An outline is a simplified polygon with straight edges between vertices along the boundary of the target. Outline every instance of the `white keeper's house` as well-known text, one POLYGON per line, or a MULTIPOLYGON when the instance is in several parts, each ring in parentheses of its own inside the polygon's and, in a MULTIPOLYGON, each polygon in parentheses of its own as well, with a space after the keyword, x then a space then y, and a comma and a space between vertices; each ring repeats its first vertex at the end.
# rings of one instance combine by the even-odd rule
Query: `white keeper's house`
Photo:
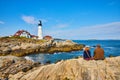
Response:
POLYGON ((36 39, 38 36, 32 35, 27 31, 25 30, 19 30, 13 35, 16 37, 23 37, 36 39))
POLYGON ((39 19, 38 28, 38 36, 32 35, 27 31, 25 30, 19 30, 13 35, 16 37, 23 37, 36 39, 43 39, 42 32, 42 23, 39 19))

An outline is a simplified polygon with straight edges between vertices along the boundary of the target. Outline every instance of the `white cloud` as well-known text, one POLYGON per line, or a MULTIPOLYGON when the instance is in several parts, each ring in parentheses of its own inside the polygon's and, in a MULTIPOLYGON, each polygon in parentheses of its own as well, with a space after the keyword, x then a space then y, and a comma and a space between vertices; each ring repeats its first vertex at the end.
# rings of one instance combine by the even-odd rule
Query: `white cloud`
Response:
POLYGON ((26 15, 22 16, 22 21, 23 19, 26 23, 31 24, 36 24, 40 21, 39 20, 43 21, 41 22, 44 23, 48 22, 46 19, 38 19, 32 16, 24 16, 26 15))
POLYGON ((81 28, 73 27, 75 28, 70 30, 64 29, 66 30, 61 30, 47 31, 49 34, 54 36, 55 37, 63 38, 72 39, 120 39, 120 22, 115 22, 111 23, 98 25, 90 26, 79 27, 81 28))
POLYGON ((32 16, 22 16, 22 18, 26 23, 31 24, 36 24, 36 21, 34 17, 32 16))
POLYGON ((4 24, 6 22, 0 21, 0 24, 4 24))
POLYGON ((113 33, 120 32, 120 22, 115 22, 106 24, 91 26, 83 27, 76 31, 83 32, 87 32, 85 34, 87 35, 100 34, 98 35, 103 34, 108 34, 113 33))

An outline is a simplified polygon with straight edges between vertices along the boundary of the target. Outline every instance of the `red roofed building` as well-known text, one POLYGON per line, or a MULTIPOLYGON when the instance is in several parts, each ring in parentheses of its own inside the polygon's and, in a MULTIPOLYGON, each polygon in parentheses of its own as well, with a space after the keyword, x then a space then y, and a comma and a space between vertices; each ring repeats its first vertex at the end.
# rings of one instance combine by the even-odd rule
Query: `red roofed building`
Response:
POLYGON ((15 36, 21 37, 32 38, 37 39, 37 36, 33 35, 31 35, 28 31, 22 30, 17 31, 14 35, 15 36))
POLYGON ((47 35, 48 36, 44 36, 43 39, 48 40, 52 40, 53 38, 51 36, 47 35))
POLYGON ((31 38, 36 39, 38 39, 38 36, 32 35, 31 34, 31 38))

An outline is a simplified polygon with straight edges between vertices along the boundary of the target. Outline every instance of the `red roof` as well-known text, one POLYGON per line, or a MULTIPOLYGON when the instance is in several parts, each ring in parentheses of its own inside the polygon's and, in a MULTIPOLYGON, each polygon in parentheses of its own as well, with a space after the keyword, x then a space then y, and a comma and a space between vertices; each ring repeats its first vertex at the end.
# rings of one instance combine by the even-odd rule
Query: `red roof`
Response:
POLYGON ((24 32, 25 32, 30 35, 32 35, 30 33, 24 30, 20 30, 18 31, 13 35, 15 36, 19 36, 24 32))
POLYGON ((52 36, 46 35, 48 36, 44 36, 43 39, 49 40, 53 39, 52 36))

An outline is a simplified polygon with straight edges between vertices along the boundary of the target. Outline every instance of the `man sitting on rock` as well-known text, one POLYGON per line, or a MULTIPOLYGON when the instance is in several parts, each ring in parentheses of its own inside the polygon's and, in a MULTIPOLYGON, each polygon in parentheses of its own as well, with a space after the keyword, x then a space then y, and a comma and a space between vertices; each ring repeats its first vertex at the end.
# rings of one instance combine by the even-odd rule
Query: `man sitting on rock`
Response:
POLYGON ((104 55, 104 51, 99 44, 95 47, 97 48, 94 50, 94 54, 93 58, 96 60, 104 60, 105 59, 104 55))

